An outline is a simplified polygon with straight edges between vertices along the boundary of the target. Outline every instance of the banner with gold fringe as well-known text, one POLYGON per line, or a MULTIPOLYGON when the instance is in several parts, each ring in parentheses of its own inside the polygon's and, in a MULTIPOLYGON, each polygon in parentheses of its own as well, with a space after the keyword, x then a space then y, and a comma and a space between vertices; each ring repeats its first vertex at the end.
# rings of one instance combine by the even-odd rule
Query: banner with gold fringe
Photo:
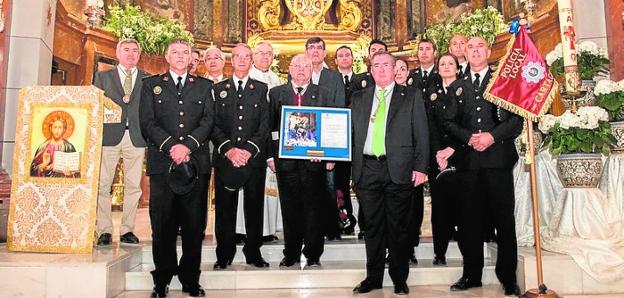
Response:
POLYGON ((489 83, 484 95, 487 100, 503 108, 530 120, 537 121, 549 108, 559 88, 557 82, 549 70, 547 64, 535 46, 528 34, 525 26, 520 26, 517 34, 513 35, 507 46, 507 52, 500 61, 499 66, 489 83))

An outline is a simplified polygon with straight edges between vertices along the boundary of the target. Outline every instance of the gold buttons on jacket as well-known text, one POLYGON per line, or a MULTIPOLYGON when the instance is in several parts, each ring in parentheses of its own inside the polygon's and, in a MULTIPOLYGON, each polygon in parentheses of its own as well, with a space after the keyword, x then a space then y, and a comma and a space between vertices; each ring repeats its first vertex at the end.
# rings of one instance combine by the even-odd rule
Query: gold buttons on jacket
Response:
POLYGON ((179 124, 179 127, 182 128, 184 127, 184 124, 180 123, 182 124, 179 124))

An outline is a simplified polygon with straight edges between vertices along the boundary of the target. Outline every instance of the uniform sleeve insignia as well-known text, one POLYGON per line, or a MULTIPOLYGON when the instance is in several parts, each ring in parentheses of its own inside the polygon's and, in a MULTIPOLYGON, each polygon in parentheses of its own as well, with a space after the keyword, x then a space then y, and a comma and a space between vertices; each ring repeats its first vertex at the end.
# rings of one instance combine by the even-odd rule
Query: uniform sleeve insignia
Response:
POLYGON ((458 87, 456 91, 456 96, 460 96, 461 95, 463 91, 462 87, 458 87))
POLYGON ((432 93, 430 97, 431 102, 432 101, 435 101, 436 100, 438 96, 437 93, 432 93))
POLYGON ((230 84, 228 83, 225 85, 225 89, 229 89, 230 88, 230 84))
POLYGON ((367 85, 367 81, 366 80, 362 80, 361 84, 362 88, 365 88, 367 85))
POLYGON ((407 82, 407 84, 411 86, 413 83, 413 79, 414 78, 410 77, 407 82))
POLYGON ((163 89, 159 86, 155 86, 153 89, 153 93, 157 95, 161 94, 162 90, 163 89))
POLYGON ((164 76, 163 79, 163 81, 167 82, 168 80, 169 82, 169 77, 168 76, 164 76))
POLYGON ((225 98, 227 97, 227 91, 224 90, 220 92, 220 97, 224 99, 225 98))

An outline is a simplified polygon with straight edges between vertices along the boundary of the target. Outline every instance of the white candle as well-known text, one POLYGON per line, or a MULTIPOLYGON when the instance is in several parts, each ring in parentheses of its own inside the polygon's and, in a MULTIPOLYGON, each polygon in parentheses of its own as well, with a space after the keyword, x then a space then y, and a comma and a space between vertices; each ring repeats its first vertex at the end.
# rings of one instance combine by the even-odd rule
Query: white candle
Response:
POLYGON ((561 39, 563 52, 564 70, 565 81, 564 79, 565 90, 568 92, 577 92, 580 84, 578 71, 575 41, 576 41, 575 30, 573 20, 573 10, 571 0, 558 0, 558 5, 561 39))

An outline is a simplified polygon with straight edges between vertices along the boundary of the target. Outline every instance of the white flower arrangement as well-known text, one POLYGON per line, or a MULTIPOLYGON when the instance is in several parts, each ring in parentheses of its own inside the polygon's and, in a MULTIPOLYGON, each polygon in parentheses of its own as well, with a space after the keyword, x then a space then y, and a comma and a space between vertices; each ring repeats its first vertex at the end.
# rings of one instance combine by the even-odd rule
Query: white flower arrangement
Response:
POLYGON ((598 128, 600 121, 608 121, 609 117, 607 112, 605 109, 595 106, 585 106, 578 109, 577 113, 572 113, 570 110, 566 110, 562 115, 556 116, 549 114, 543 116, 538 125, 539 130, 547 134, 551 128, 558 124, 563 129, 575 128, 588 129, 592 130, 598 128))
POLYGON ((624 80, 617 82, 605 79, 606 80, 602 80, 598 81, 594 89, 594 94, 597 96, 604 95, 616 92, 620 92, 624 91, 624 80))
MULTIPOLYGON (((591 41, 583 41, 575 45, 579 74, 582 80, 593 80, 596 75, 604 75, 608 73, 608 66, 610 62, 608 58, 608 51, 604 48, 599 48, 595 42, 591 41)), ((547 54, 545 58, 548 65, 553 76, 563 76, 564 69, 563 56, 563 50, 560 42, 551 52, 547 54)))

